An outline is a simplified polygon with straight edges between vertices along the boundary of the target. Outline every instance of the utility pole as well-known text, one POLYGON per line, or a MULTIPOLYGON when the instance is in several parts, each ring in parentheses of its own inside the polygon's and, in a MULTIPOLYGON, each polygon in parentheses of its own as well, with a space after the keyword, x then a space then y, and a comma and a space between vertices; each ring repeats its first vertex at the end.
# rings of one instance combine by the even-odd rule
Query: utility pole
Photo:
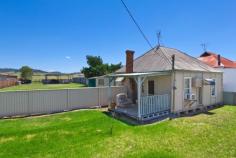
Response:
POLYGON ((172 55, 172 71, 176 70, 175 69, 175 55, 172 55))
POLYGON ((175 68, 175 54, 171 56, 172 60, 172 103, 171 112, 173 113, 175 109, 175 97, 176 83, 175 68))

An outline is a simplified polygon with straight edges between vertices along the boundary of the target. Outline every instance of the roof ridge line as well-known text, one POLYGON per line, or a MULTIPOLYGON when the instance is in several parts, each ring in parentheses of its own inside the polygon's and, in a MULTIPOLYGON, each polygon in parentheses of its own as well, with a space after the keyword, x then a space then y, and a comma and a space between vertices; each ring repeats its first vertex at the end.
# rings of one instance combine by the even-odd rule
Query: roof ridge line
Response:
POLYGON ((134 61, 142 57, 157 47, 153 47, 155 48, 152 48, 146 52, 139 56, 132 61, 134 61))
MULTIPOLYGON (((172 49, 177 51, 189 57, 195 61, 197 63, 198 63, 202 64, 211 69, 216 69, 214 68, 213 68, 203 62, 192 56, 180 50, 175 48, 170 48, 169 46, 169 49, 172 49)), ((207 71, 210 71, 206 69, 208 68, 206 68, 201 65, 198 65, 207 71)))
MULTIPOLYGON (((160 50, 164 55, 167 59, 169 64, 172 65, 172 63, 168 57, 167 56, 165 50, 163 52, 163 49, 162 50, 160 46, 160 50)), ((162 47, 164 48, 166 47, 162 47)))

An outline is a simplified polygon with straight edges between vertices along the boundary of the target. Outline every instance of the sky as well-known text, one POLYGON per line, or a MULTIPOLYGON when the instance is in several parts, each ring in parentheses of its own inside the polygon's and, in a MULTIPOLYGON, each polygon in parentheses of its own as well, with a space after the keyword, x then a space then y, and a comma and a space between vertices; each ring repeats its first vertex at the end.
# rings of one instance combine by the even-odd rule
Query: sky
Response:
MULTIPOLYGON (((21 1, 17 0, 0 0, 0 68, 19 68, 25 64, 33 68, 50 71, 73 72, 78 72, 86 65, 86 55, 101 56, 105 63, 117 63, 121 62, 125 65, 125 50, 130 49, 135 51, 135 57, 138 57, 150 49, 149 45, 145 41, 134 24, 129 17, 120 0, 25 0, 21 1)), ((161 44, 165 46, 179 49, 197 58, 203 51, 200 43, 207 43, 207 51, 212 51, 236 61, 236 22, 235 18, 236 12, 235 8, 236 4, 236 0, 124 0, 153 46, 157 44, 157 38, 156 33, 161 30, 161 44)))

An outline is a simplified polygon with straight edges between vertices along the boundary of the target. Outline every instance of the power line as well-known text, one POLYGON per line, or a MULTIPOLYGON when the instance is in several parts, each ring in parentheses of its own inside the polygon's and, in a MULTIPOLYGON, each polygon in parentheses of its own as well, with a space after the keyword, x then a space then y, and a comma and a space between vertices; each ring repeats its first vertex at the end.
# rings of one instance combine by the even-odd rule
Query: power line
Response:
POLYGON ((125 1, 121 0, 122 3, 129 15, 133 21, 134 23, 137 27, 139 31, 150 47, 153 48, 152 44, 150 42, 142 30, 140 26, 137 22, 133 16, 131 12, 127 6, 124 2, 125 1))
MULTIPOLYGON (((143 37, 146 41, 147 43, 151 48, 152 50, 153 48, 156 53, 156 49, 154 48, 153 47, 151 43, 148 39, 146 35, 145 35, 137 21, 135 19, 131 12, 123 0, 120 0, 127 12, 130 17, 136 26, 143 37)), ((172 65, 172 64, 166 55, 161 51, 159 52, 161 53, 157 53, 163 57, 161 58, 167 58, 165 59, 169 62, 168 63, 172 65)))

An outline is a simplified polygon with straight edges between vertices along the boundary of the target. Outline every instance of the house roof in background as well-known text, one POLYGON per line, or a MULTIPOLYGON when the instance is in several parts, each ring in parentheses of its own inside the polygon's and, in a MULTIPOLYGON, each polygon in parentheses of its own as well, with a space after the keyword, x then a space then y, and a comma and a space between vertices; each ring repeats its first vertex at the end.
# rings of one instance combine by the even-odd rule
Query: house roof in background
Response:
MULTIPOLYGON (((135 59, 134 62, 133 67, 133 71, 134 73, 143 72, 149 72, 164 71, 168 71, 172 70, 171 59, 173 54, 174 56, 175 54, 175 69, 178 70, 198 71, 207 72, 220 72, 222 71, 213 68, 197 59, 183 52, 176 49, 160 46, 161 47, 156 47, 150 50, 141 56, 135 59)), ((125 71, 126 67, 124 66, 115 73, 125 73, 125 71)))
POLYGON ((9 77, 13 77, 17 78, 17 75, 10 74, 6 73, 0 73, 0 76, 9 77))
POLYGON ((221 57, 221 64, 219 67, 218 63, 218 54, 211 52, 207 52, 209 51, 205 52, 198 58, 198 59, 207 64, 210 66, 214 67, 215 68, 220 67, 231 68, 236 68, 236 62, 226 58, 222 56, 221 57))

